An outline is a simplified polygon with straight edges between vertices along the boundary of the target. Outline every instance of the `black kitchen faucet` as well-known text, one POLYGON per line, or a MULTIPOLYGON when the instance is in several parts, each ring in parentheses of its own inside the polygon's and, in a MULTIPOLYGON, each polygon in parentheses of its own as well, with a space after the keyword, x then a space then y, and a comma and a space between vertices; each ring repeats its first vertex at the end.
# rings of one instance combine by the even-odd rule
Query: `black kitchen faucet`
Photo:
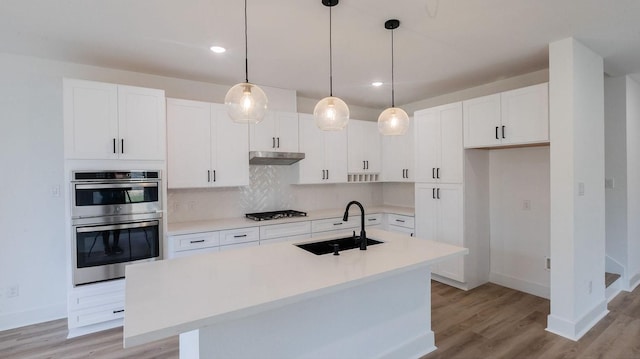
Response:
POLYGON ((365 229, 365 212, 363 206, 357 201, 352 201, 347 204, 344 215, 343 216, 343 221, 347 221, 348 220, 349 210, 350 206, 354 204, 356 205, 360 208, 361 214, 361 220, 360 243, 360 250, 366 250, 367 248, 367 241, 365 229))

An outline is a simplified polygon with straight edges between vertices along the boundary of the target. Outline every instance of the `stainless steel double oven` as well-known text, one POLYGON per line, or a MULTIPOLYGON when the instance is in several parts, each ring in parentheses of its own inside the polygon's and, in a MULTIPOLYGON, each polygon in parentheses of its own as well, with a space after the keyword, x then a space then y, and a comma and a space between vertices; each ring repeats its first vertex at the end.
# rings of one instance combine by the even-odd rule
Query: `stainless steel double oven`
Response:
POLYGON ((72 249, 74 254, 73 285, 80 285, 124 277, 126 264, 162 259, 163 225, 162 202, 162 180, 160 171, 74 171, 72 175, 71 192, 72 237, 72 249))

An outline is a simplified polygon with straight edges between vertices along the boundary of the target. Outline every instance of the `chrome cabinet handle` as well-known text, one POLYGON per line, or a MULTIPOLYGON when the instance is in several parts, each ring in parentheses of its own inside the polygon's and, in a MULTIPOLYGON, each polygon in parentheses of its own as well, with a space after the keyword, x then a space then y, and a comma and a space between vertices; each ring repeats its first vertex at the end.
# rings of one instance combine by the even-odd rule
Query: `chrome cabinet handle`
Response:
POLYGON ((495 137, 498 141, 499 137, 498 132, 499 128, 497 125, 495 128, 495 137))
POLYGON ((435 199, 436 199, 435 192, 435 188, 432 188, 432 198, 435 199))
POLYGON ((116 138, 113 138, 113 152, 115 155, 116 151, 116 138))
POLYGON ((405 220, 397 219, 395 220, 396 222, 405 223, 405 220))
POLYGON ((502 137, 503 139, 507 138, 505 136, 505 127, 503 124, 502 129, 502 137))
POLYGON ((338 226, 344 224, 341 222, 337 223, 333 223, 334 226, 338 226))
POLYGON ((241 235, 234 235, 234 238, 243 238, 248 236, 245 234, 241 235))
POLYGON ((114 314, 122 313, 126 310, 122 309, 120 310, 114 310, 113 313, 114 314))
POLYGON ((437 199, 440 199, 440 188, 437 188, 437 199))
POLYGON ((435 175, 435 168, 432 168, 432 178, 435 179, 436 178, 435 175))
POLYGON ((216 182, 216 170, 213 170, 213 182, 216 182))
POLYGON ((207 170, 207 182, 211 182, 211 171, 209 170, 207 170))
POLYGON ((440 177, 439 172, 440 168, 436 168, 436 178, 439 179, 440 179, 440 177))
POLYGON ((280 148, 280 139, 281 138, 277 137, 277 148, 280 148))
POLYGON ((124 154, 124 139, 121 139, 121 153, 124 154))
POLYGON ((329 171, 327 168, 326 173, 327 175, 326 176, 327 181, 329 178, 329 171))
POLYGON ((206 241, 204 240, 193 240, 189 242, 192 244, 198 243, 202 243, 206 241))
POLYGON ((275 148, 275 137, 272 137, 272 148, 275 148))

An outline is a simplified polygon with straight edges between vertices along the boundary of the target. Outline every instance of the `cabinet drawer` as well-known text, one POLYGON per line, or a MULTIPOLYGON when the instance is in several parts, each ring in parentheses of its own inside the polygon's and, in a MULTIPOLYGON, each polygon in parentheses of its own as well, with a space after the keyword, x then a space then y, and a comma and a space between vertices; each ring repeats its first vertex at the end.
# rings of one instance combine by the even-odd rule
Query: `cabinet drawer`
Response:
POLYGON ((382 214, 378 213, 374 213, 376 214, 366 214, 365 217, 365 225, 368 226, 378 225, 382 224, 382 214))
POLYGON ((230 230, 220 231, 219 237, 221 246, 243 243, 250 242, 258 242, 260 233, 259 227, 251 227, 249 228, 245 228, 230 230))
POLYGON ((412 229, 414 228, 414 217, 394 214, 388 214, 388 224, 391 225, 412 229))
POLYGON ((311 225, 310 221, 302 221, 299 222, 271 225, 260 226, 260 240, 272 239, 276 238, 285 237, 308 234, 311 233, 311 225))
POLYGON ((199 254, 211 252, 218 252, 220 247, 216 246, 215 247, 211 247, 201 248, 190 250, 186 250, 170 253, 169 258, 167 259, 171 259, 185 257, 197 254, 199 254))
POLYGON ((68 307, 69 311, 76 311, 89 308, 107 305, 111 305, 115 303, 124 303, 125 293, 125 280, 117 280, 103 283, 91 284, 79 287, 73 288, 68 295, 68 307))
POLYGON ((360 224, 360 216, 350 216, 348 221, 343 221, 342 218, 332 218, 320 220, 316 220, 312 221, 311 227, 312 233, 339 230, 357 228, 360 224))
POLYGON ((204 233, 199 233, 186 235, 182 235, 174 236, 170 237, 171 244, 170 245, 170 252, 175 252, 184 251, 202 248, 206 248, 219 246, 219 232, 206 232, 204 233))
POLYGON ((412 228, 408 228, 400 226, 392 225, 392 224, 388 226, 388 230, 394 232, 402 233, 407 234, 411 236, 414 236, 414 229, 412 228))
POLYGON ((236 249, 241 248, 245 248, 249 247, 258 246, 260 242, 255 241, 254 242, 250 242, 238 243, 220 246, 219 249, 221 252, 224 251, 236 249))
POLYGON ((75 328, 109 321, 124 318, 124 298, 121 302, 103 306, 81 310, 69 312, 68 319, 68 324, 69 328, 75 328))

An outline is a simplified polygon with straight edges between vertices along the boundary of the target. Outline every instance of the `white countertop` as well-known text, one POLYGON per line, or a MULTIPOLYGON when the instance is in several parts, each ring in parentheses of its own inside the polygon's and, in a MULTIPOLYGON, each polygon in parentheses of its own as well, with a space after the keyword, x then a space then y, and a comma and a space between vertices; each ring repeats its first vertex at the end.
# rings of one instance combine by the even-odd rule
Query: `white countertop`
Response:
MULTIPOLYGON (((251 227, 265 225, 270 225, 306 221, 338 217, 342 217, 345 208, 340 209, 332 209, 313 211, 307 212, 307 217, 296 217, 265 221, 255 221, 242 217, 197 221, 181 222, 168 224, 168 235, 178 235, 196 233, 251 227)), ((375 207, 365 207, 365 214, 386 213, 391 213, 409 216, 414 216, 414 208, 391 206, 377 206, 375 207)), ((359 215, 359 209, 353 206, 350 210, 350 215, 359 215)))
POLYGON ((130 265, 126 268, 126 289, 124 329, 124 343, 126 347, 142 344, 204 327, 211 324, 244 316, 278 307, 366 282, 431 264, 447 258, 467 254, 467 249, 433 241, 414 238, 401 234, 374 229, 369 229, 366 234, 370 238, 381 240, 385 243, 368 247, 367 251, 353 250, 342 251, 340 256, 327 255, 317 256, 296 247, 293 243, 320 241, 323 236, 312 240, 283 242, 222 252, 206 253, 183 258, 130 265))

